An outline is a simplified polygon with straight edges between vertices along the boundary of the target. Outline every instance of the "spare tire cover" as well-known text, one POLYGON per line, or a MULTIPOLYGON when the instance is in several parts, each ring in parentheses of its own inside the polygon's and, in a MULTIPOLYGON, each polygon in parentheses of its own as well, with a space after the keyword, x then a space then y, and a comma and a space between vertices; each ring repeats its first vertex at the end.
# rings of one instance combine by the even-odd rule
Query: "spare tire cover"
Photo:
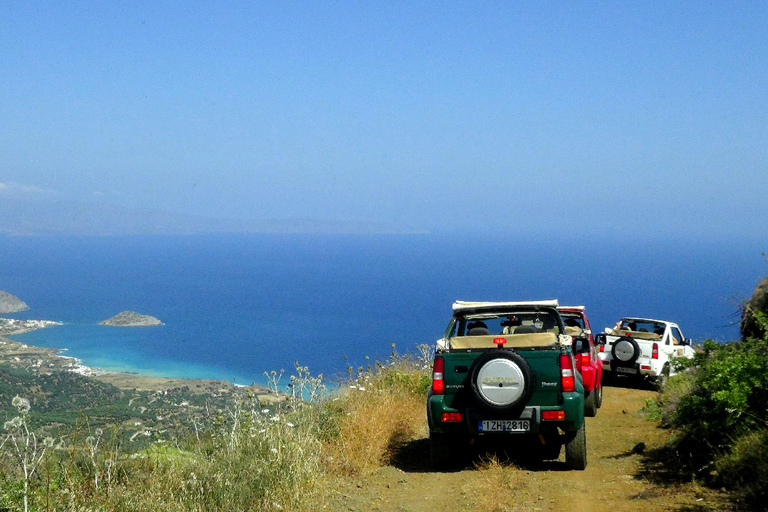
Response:
POLYGON ((496 410, 501 410, 525 404, 533 391, 534 375, 529 365, 522 357, 515 353, 507 351, 494 351, 485 354, 476 360, 475 365, 471 374, 473 392, 483 405, 496 410))
POLYGON ((634 363, 639 356, 639 347, 636 341, 630 337, 622 337, 614 343, 612 350, 613 358, 622 363, 634 363))

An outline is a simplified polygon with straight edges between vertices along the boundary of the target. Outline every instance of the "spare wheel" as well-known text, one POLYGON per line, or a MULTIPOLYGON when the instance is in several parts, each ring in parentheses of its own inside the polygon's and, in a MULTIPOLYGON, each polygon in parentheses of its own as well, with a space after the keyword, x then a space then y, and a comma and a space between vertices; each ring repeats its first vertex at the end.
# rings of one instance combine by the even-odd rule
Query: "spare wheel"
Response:
POLYGON ((528 401, 533 391, 535 383, 535 376, 528 362, 518 354, 507 350, 496 349, 484 353, 477 358, 470 372, 471 385, 474 396, 484 408, 494 411, 507 411, 524 407, 528 401))
POLYGON ((632 337, 624 336, 615 341, 611 351, 613 359, 617 361, 620 365, 627 364, 632 364, 640 357, 640 349, 638 344, 632 337))

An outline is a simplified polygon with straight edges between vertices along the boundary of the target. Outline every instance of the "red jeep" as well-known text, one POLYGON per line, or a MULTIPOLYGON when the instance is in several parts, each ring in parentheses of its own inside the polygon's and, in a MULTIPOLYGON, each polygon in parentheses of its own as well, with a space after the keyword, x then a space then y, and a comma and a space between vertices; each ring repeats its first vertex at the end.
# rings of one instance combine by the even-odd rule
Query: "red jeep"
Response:
POLYGON ((559 306, 558 310, 565 324, 566 333, 573 337, 573 349, 576 366, 582 376, 585 393, 585 416, 594 417, 602 404, 602 363, 597 356, 598 352, 590 325, 586 315, 584 306, 559 306))

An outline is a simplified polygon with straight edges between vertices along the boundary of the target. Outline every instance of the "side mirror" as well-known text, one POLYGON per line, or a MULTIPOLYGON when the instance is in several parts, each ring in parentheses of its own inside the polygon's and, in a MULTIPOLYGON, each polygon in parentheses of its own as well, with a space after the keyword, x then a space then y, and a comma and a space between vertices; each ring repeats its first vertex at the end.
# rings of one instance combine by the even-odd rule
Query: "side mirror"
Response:
POLYGON ((597 334, 594 338, 596 346, 597 345, 605 345, 606 343, 606 335, 603 333, 599 333, 601 334, 597 334))
POLYGON ((694 341, 690 338, 686 338, 683 344, 688 346, 692 346, 693 342, 694 341))
POLYGON ((575 353, 579 353, 583 352, 584 348, 584 340, 580 338, 574 338, 573 345, 573 352, 575 353))

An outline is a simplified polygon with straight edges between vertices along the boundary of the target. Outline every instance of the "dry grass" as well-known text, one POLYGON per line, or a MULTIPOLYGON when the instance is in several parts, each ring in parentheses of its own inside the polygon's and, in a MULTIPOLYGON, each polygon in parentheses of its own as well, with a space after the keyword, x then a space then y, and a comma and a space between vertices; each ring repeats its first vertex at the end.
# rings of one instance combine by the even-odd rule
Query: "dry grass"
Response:
POLYGON ((399 448, 405 443, 424 434, 426 427, 425 398, 402 389, 368 390, 349 389, 338 400, 336 404, 339 409, 337 436, 325 444, 325 453, 334 460, 334 469, 342 474, 356 474, 367 473, 392 462, 399 448))
MULTIPOLYGON (((266 407, 257 397, 239 396, 208 425, 200 425, 200 436, 170 436, 174 444, 160 440, 149 449, 138 453, 123 452, 121 446, 82 442, 87 432, 75 432, 69 439, 79 439, 58 450, 50 450, 40 462, 40 477, 31 482, 30 499, 34 510, 170 511, 289 510, 297 511, 322 509, 331 475, 365 474, 392 462, 404 444, 426 435, 425 400, 431 372, 424 358, 398 356, 395 352, 388 362, 358 373, 347 386, 322 399, 301 401, 305 388, 317 389, 321 380, 310 376, 307 369, 297 367, 298 375, 291 379, 292 389, 301 391, 266 407)), ((0 508, 19 509, 22 496, 15 466, 11 459, 0 457, 0 508)))
POLYGON ((520 501, 520 496, 526 496, 530 499, 527 491, 529 476, 512 464, 500 462, 494 455, 483 460, 476 466, 482 477, 474 480, 472 493, 474 497, 473 510, 482 510, 498 512, 507 512, 525 510, 531 510, 520 501))

